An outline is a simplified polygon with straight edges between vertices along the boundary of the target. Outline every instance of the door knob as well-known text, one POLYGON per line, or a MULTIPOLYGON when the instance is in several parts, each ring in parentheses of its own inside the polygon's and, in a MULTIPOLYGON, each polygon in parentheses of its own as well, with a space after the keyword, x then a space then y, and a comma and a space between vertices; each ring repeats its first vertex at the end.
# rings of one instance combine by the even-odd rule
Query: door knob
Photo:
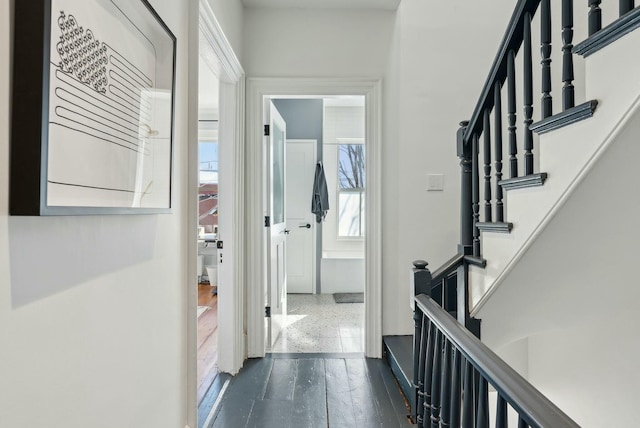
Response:
POLYGON ((284 229, 284 233, 287 235, 290 234, 291 231, 287 229, 284 229))
POLYGON ((299 228, 305 228, 309 229, 311 228, 311 224, 307 223, 308 224, 300 225, 299 224, 299 228))

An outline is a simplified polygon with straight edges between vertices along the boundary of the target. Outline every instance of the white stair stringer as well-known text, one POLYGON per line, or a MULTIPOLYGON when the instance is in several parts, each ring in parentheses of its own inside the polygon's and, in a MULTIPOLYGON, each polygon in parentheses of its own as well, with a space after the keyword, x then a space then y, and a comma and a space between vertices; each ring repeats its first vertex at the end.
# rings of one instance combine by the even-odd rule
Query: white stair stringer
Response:
MULTIPOLYGON (((629 53, 636 51, 640 41, 640 31, 635 31, 585 59, 586 86, 586 100, 598 100, 598 107, 593 117, 541 135, 538 156, 540 160, 539 171, 548 173, 548 178, 543 187, 526 188, 508 191, 505 195, 505 220, 513 223, 513 229, 510 234, 482 233, 482 257, 488 262, 484 269, 472 266, 470 270, 470 306, 472 315, 476 315, 562 206, 577 186, 584 178, 640 107, 640 57, 629 53)), ((557 90, 556 105, 560 97, 557 90)))
POLYGON ((640 371, 637 367, 637 357, 640 353, 640 335, 637 330, 640 323, 640 298, 638 248, 640 241, 640 195, 638 183, 638 162, 640 158, 640 108, 636 108, 595 163, 573 188, 562 206, 547 223, 500 285, 477 313, 482 322, 481 332, 483 341, 581 426, 587 428, 638 426, 636 409, 640 395, 636 386, 640 384, 640 371))

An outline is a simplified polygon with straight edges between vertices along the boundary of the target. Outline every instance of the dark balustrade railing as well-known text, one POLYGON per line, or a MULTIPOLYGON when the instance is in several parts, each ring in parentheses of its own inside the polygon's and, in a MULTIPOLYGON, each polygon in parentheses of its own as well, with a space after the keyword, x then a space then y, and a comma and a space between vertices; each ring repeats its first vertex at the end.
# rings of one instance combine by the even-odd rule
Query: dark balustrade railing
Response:
POLYGON ((589 36, 593 35, 602 28, 602 12, 600 6, 602 0, 589 0, 588 3, 589 7, 588 20, 588 26, 589 36))
POLYGON ((562 80, 564 84, 562 92, 563 98, 563 109, 566 110, 575 106, 573 79, 574 75, 572 49, 573 33, 573 0, 562 0, 562 35, 563 45, 562 80))
POLYGON ((507 409, 512 408, 518 415, 518 427, 545 427, 549 428, 580 427, 574 421, 551 402, 452 317, 427 295, 422 294, 415 297, 416 312, 421 315, 422 325, 419 350, 421 370, 418 374, 422 380, 417 391, 419 397, 417 422, 418 428, 455 427, 488 427, 492 415, 498 428, 509 426, 507 409), (496 407, 489 407, 489 384, 494 388, 498 396, 496 407))
MULTIPOLYGON (((512 16, 470 120, 462 123, 458 135, 458 151, 463 169, 462 192, 461 249, 465 253, 482 260, 481 231, 509 232, 513 224, 505 222, 504 189, 538 185, 542 185, 547 176, 545 172, 536 172, 534 129, 540 133, 541 124, 554 122, 558 126, 560 115, 566 124, 581 119, 578 112, 586 109, 584 103, 576 107, 574 81, 574 0, 561 0, 557 18, 552 17, 551 0, 519 0, 512 16), (561 90, 561 109, 554 110, 552 80, 552 43, 554 31, 560 32, 562 38, 560 67, 558 71, 563 83, 561 90), (539 67, 533 59, 534 45, 532 26, 534 22, 539 26, 539 67), (534 82, 540 81, 540 105, 534 100, 534 82), (508 172, 503 174, 503 153, 508 151, 508 172), (503 122, 505 127, 508 147, 503 148, 503 122), (505 117, 502 108, 503 96, 506 102, 505 117), (522 115, 518 118, 518 109, 522 115)), ((583 17, 588 20, 589 35, 602 30, 601 0, 587 0, 588 9, 582 9, 583 17)), ((634 0, 619 0, 619 16, 631 16, 635 5, 634 0)), ((609 8, 612 2, 605 2, 609 8)))
POLYGON ((634 0, 619 0, 619 15, 621 16, 629 12, 633 9, 635 8, 634 0))
POLYGON ((516 107, 516 89, 515 66, 515 54, 514 50, 510 50, 507 59, 508 94, 508 108, 509 152, 510 178, 514 178, 518 176, 517 149, 517 129, 516 122, 517 118, 516 107))
MULTIPOLYGON (((594 100, 576 106, 574 81, 574 0, 561 0, 560 19, 553 19, 550 0, 519 0, 470 120, 461 122, 457 134, 457 151, 461 168, 461 202, 460 241, 458 253, 431 274, 425 261, 415 261, 413 270, 414 304, 414 383, 415 395, 412 399, 414 418, 419 427, 488 427, 492 418, 498 428, 515 425, 508 420, 508 407, 518 414, 517 427, 578 427, 575 423, 480 342, 480 320, 471 317, 469 309, 469 265, 486 266, 481 254, 481 230, 509 232, 512 224, 505 222, 504 190, 543 184, 548 174, 534 172, 534 132, 541 133, 589 117, 598 103, 594 100), (552 42, 554 29, 561 32, 562 110, 554 112, 552 80, 552 42), (540 22, 540 107, 536 116, 534 94, 534 74, 532 22, 540 22), (497 391, 496 407, 489 409, 489 384, 497 391), (508 172, 503 170, 503 156, 505 149, 508 153, 508 172), (503 147, 503 136, 507 141, 508 147, 503 147)), ((605 45, 602 39, 620 37, 616 24, 629 31, 629 21, 637 20, 635 28, 640 27, 640 10, 635 10, 634 0, 619 0, 620 18, 613 24, 602 29, 601 0, 588 0, 588 11, 584 10, 590 37, 575 49, 578 53, 592 49, 589 44, 605 45)))
POLYGON ((484 217, 485 221, 492 221, 492 207, 491 184, 491 142, 490 121, 489 112, 485 110, 483 121, 483 131, 484 141, 483 145, 484 159, 484 217))
POLYGON ((552 29, 552 23, 550 5, 550 0, 541 0, 541 15, 540 19, 541 33, 540 37, 541 49, 542 80, 541 87, 542 91, 541 106, 541 118, 543 119, 552 115, 552 106, 553 102, 551 92, 552 88, 551 77, 551 57, 552 47, 551 43, 552 29))
POLYGON ((474 133, 472 141, 472 200, 473 222, 473 256, 480 257, 480 232, 477 225, 480 220, 479 204, 480 192, 478 158, 479 153, 478 142, 478 135, 474 133))
POLYGON ((499 82, 496 82, 494 89, 494 125, 495 133, 494 142, 495 164, 495 175, 496 213, 496 222, 504 222, 503 192, 502 187, 498 184, 502 179, 502 159, 503 155, 502 138, 502 113, 501 86, 499 82))
MULTIPOLYGON (((451 315, 457 317, 458 321, 472 331, 479 333, 479 325, 477 321, 469 316, 467 280, 468 270, 468 257, 462 253, 458 253, 447 261, 439 268, 432 273, 427 267, 427 262, 420 260, 414 262, 412 281, 414 295, 422 294, 430 296, 436 304, 441 307, 451 315)), ((438 396, 448 397, 450 393, 446 391, 439 393, 430 389, 424 390, 425 373, 432 373, 433 360, 425 360, 426 353, 418 353, 418 349, 429 349, 432 354, 435 343, 433 337, 434 332, 427 334, 422 333, 433 327, 428 324, 421 311, 414 310, 414 320, 415 326, 414 339, 413 384, 416 392, 412 402, 417 404, 414 408, 414 420, 421 421, 425 415, 421 412, 415 414, 415 409, 422 409, 427 405, 429 409, 429 419, 436 407, 438 396)), ((453 375, 452 368, 446 366, 446 383, 453 375)), ((447 415, 449 414, 448 406, 452 404, 442 402, 447 415)), ((451 381, 451 388, 455 389, 455 382, 451 381)), ((428 377, 427 381, 433 384, 432 380, 428 377)), ((454 424, 449 426, 459 426, 454 424)))

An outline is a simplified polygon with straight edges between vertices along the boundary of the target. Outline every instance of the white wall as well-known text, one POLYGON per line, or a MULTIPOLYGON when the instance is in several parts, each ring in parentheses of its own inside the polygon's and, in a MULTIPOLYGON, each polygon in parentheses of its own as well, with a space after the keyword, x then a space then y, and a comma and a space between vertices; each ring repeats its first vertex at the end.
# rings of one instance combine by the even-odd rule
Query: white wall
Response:
POLYGON ((528 371, 530 381, 583 427, 632 426, 637 424, 635 409, 640 398, 637 387, 640 382, 640 373, 637 369, 637 356, 640 351, 640 337, 635 330, 640 323, 640 289, 637 285, 637 244, 640 239, 637 217, 640 207, 640 200, 637 196, 637 160, 640 156, 640 147, 637 142, 640 131, 640 109, 637 109, 622 131, 566 202, 478 314, 483 321, 482 328, 483 341, 495 348, 528 336, 528 371))
POLYGON ((364 76, 383 77, 383 146, 382 150, 383 244, 383 334, 410 334, 413 324, 410 311, 397 310, 408 306, 408 270, 413 259, 425 258, 434 269, 455 253, 458 240, 459 168, 455 152, 455 134, 459 121, 470 116, 513 7, 513 1, 466 2, 436 1, 402 0, 397 12, 382 11, 245 9, 244 62, 248 77, 343 77, 364 76), (426 192, 426 173, 443 173, 445 177, 445 192, 426 192))
POLYGON ((0 0, 0 362, 0 425, 9 427, 184 427, 188 417, 186 409, 186 333, 187 287, 192 285, 186 279, 186 204, 185 185, 188 119, 187 114, 187 28, 198 23, 188 23, 188 3, 168 0, 151 0, 152 4, 177 36, 178 46, 173 213, 168 215, 65 217, 45 218, 8 216, 8 184, 10 61, 10 0, 0 0))
POLYGON ((394 13, 389 11, 310 9, 255 9, 249 8, 244 11, 243 56, 243 65, 248 77, 311 77, 380 76, 386 65, 394 21, 394 13))
POLYGON ((225 35, 238 59, 242 62, 243 32, 243 20, 244 8, 241 0, 204 0, 208 2, 225 35))
POLYGON ((365 292, 365 263, 364 258, 349 258, 343 257, 341 258, 322 258, 321 268, 323 284, 322 289, 323 294, 365 292))
POLYGON ((483 257, 487 260, 487 268, 470 267, 471 311, 477 311, 493 292, 525 253, 527 248, 562 205, 582 176, 598 161, 598 157, 615 138, 616 134, 624 127, 640 104, 640 81, 636 78, 640 68, 640 61, 629 60, 627 53, 640 42, 640 32, 634 31, 586 59, 584 66, 587 80, 583 82, 586 99, 599 101, 593 117, 541 136, 537 156, 540 164, 540 171, 550 174, 544 186, 507 192, 505 196, 506 217, 514 226, 510 234, 482 233, 481 240, 483 257))

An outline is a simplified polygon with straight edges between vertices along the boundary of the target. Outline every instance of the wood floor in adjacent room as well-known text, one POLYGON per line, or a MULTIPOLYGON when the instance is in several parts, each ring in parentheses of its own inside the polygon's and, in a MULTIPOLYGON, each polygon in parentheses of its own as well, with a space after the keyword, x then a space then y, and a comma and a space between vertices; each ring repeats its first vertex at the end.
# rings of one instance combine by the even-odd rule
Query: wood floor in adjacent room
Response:
POLYGON ((207 284, 198 284, 198 305, 199 309, 204 306, 211 308, 206 310, 198 317, 197 330, 197 369, 198 381, 197 400, 199 404, 205 395, 209 387, 218 373, 217 366, 218 351, 217 342, 218 335, 217 296, 212 294, 213 287, 207 284))

